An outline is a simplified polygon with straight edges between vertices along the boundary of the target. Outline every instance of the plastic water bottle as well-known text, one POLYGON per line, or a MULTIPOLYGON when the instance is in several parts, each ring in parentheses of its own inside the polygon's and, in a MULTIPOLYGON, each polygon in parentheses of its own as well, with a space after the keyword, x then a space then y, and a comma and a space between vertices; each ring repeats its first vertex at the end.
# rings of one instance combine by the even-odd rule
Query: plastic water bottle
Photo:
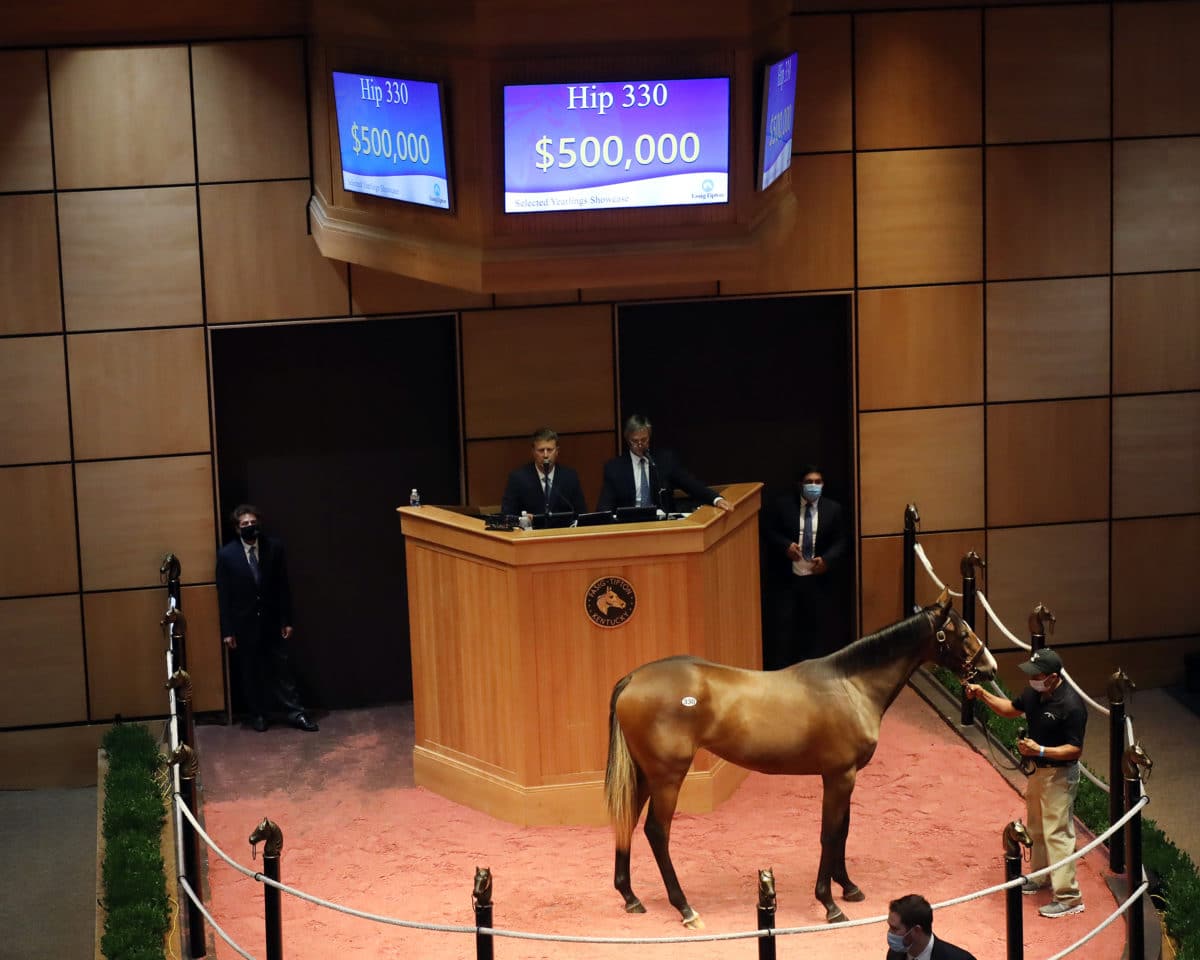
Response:
POLYGON ((410 507, 420 507, 421 503, 419 493, 417 488, 413 488, 410 493, 409 503, 410 507))
POLYGON ((526 511, 522 511, 519 520, 519 527, 523 530, 530 530, 532 525, 530 514, 526 511))

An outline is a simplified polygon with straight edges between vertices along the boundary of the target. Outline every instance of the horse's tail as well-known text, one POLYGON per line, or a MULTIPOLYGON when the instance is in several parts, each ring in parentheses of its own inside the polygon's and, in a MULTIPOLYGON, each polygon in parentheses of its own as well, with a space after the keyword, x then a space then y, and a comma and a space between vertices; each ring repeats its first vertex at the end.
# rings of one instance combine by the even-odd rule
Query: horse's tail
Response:
POLYGON ((621 850, 628 850, 640 812, 636 805, 637 783, 638 773, 636 764, 629 752, 626 740, 615 712, 617 700, 632 678, 630 673, 616 683, 611 697, 609 725, 610 735, 605 780, 605 799, 608 812, 616 837, 616 847, 621 850))

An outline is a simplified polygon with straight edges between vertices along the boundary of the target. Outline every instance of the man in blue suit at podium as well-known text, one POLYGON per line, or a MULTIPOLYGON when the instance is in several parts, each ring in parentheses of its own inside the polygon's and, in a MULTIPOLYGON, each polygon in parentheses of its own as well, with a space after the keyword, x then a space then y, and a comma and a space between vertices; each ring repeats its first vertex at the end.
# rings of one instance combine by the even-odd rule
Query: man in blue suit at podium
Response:
POLYGON ((534 515, 567 512, 579 514, 588 512, 577 472, 569 467, 558 465, 559 446, 557 432, 545 426, 532 435, 532 462, 510 472, 501 503, 501 514, 517 515, 524 511, 534 515))

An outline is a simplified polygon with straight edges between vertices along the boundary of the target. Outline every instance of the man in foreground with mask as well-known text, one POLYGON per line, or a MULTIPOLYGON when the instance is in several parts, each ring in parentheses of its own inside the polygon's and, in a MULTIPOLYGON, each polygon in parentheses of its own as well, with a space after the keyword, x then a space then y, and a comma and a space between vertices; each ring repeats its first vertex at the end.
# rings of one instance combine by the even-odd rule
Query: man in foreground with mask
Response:
POLYGON ((534 514, 565 512, 587 513, 587 506, 577 472, 569 467, 558 465, 559 448, 557 432, 544 426, 534 433, 532 439, 532 462, 510 472, 501 503, 501 514, 517 515, 523 512, 534 514))
POLYGON ((215 574, 223 645, 236 653, 235 664, 239 688, 253 728, 261 733, 268 728, 268 714, 273 707, 282 708, 292 726, 311 733, 319 730, 317 723, 308 717, 299 699, 289 660, 289 642, 293 633, 290 589, 283 544, 261 533, 258 508, 242 503, 231 514, 239 538, 224 545, 218 552, 215 574))
POLYGON ((925 898, 916 894, 910 894, 892 901, 889 905, 886 960, 976 960, 972 954, 934 935, 932 929, 933 918, 931 906, 925 898))
MULTIPOLYGON (((1028 722, 1028 734, 1017 741, 1018 751, 1036 765, 1026 788, 1027 825, 1032 841, 1030 873, 1066 858, 1076 850, 1073 810, 1080 775, 1079 764, 1087 721, 1086 708, 1078 694, 1062 677, 1063 665, 1058 653, 1048 648, 1033 651, 1029 659, 1019 664, 1022 671, 1030 675, 1029 685, 1012 701, 970 683, 964 687, 967 698, 980 700, 1001 717, 1014 718, 1024 715, 1028 722)), ((1054 918, 1082 912, 1084 908, 1074 862, 1053 869, 1048 885, 1044 878, 1024 882, 1021 893, 1032 896, 1050 887, 1054 898, 1038 910, 1041 917, 1054 918)))

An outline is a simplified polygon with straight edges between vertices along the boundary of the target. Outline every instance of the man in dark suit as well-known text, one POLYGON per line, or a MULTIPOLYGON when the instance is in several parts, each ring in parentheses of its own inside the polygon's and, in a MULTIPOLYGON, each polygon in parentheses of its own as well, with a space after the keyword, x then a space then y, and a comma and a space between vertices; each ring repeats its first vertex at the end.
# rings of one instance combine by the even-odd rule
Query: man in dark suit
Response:
POLYGON ((837 591, 833 589, 832 577, 838 575, 849 551, 843 507, 823 494, 824 478, 821 469, 811 465, 799 473, 794 493, 776 500, 764 521, 764 532, 767 543, 768 589, 768 644, 763 667, 773 670, 806 659, 827 655, 837 644, 836 605, 837 591))
POLYGON ((673 493, 676 488, 684 490, 688 497, 700 504, 712 505, 727 511, 733 510, 732 504, 692 476, 669 451, 663 450, 654 455, 650 454, 651 423, 646 417, 634 413, 625 422, 624 437, 629 454, 607 461, 603 469, 603 484, 597 509, 603 511, 632 506, 655 506, 669 513, 673 505, 673 493))
POLYGON ((976 960, 972 954, 944 940, 934 936, 932 928, 933 919, 931 906, 925 898, 916 894, 910 894, 892 901, 889 906, 886 960, 912 960, 919 957, 931 960, 976 960))
POLYGON ((532 462, 510 472, 501 503, 501 513, 509 515, 517 515, 524 511, 533 514, 561 512, 587 513, 587 507, 577 472, 569 467, 558 465, 559 448, 557 432, 545 426, 534 433, 532 439, 532 462))
POLYGON ((225 647, 236 652, 235 663, 239 687, 255 731, 266 731, 268 710, 277 705, 283 709, 292 725, 307 732, 317 732, 318 724, 309 718, 300 702, 289 660, 288 642, 293 634, 290 590, 283 544, 261 533, 258 508, 248 504, 239 505, 232 514, 239 538, 224 545, 217 554, 216 577, 221 631, 225 647))

